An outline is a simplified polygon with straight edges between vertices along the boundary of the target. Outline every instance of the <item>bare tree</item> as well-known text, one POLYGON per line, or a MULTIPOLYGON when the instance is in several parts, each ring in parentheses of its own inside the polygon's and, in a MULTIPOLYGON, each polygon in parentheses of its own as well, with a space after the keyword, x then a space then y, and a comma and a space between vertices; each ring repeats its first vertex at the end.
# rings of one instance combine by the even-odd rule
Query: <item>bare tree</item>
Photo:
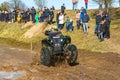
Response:
POLYGON ((119 7, 120 5, 120 0, 119 1, 119 7))
MULTIPOLYGON (((112 6, 112 3, 116 0, 103 0, 103 3, 105 6, 106 11, 108 11, 109 6, 112 6)), ((101 0, 92 0, 95 2, 99 4, 101 0)))
POLYGON ((16 9, 21 8, 23 9, 27 7, 26 6, 21 0, 11 0, 10 3, 10 5, 11 7, 16 9))
POLYGON ((39 7, 37 8, 43 8, 45 6, 46 2, 46 0, 34 0, 35 4, 39 7))
POLYGON ((5 1, 6 2, 1 3, 0 8, 0 10, 10 10, 10 3, 5 1))

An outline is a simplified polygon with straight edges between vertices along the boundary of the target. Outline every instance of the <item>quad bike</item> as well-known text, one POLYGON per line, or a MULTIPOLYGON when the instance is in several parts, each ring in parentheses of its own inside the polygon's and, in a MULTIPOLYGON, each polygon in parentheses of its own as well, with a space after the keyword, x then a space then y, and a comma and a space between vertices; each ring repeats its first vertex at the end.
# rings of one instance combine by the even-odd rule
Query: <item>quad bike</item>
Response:
POLYGON ((70 36, 66 36, 62 35, 62 34, 59 30, 55 29, 57 30, 54 29, 54 31, 50 30, 47 30, 45 33, 46 36, 47 34, 48 38, 43 39, 41 43, 42 43, 41 53, 40 58, 42 60, 40 60, 43 65, 50 66, 52 62, 53 57, 56 56, 62 56, 66 61, 67 59, 67 63, 70 65, 74 64, 75 63, 76 63, 77 58, 78 54, 77 47, 75 45, 71 44, 71 38, 70 36))

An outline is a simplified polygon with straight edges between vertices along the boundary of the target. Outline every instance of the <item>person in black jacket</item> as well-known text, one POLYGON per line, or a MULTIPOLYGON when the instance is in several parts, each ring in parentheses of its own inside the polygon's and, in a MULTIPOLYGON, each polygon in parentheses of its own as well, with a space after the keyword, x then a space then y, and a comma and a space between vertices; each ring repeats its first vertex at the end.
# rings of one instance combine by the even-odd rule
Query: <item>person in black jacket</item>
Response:
POLYGON ((30 21, 30 9, 28 8, 26 12, 27 14, 27 21, 30 21))
POLYGON ((53 23, 54 13, 51 7, 50 12, 50 24, 52 24, 53 23))
POLYGON ((99 11, 96 16, 96 23, 95 30, 95 34, 99 35, 98 34, 98 30, 100 23, 102 19, 102 17, 99 13, 99 11))
POLYGON ((109 39, 110 37, 110 27, 111 19, 108 14, 107 12, 105 19, 106 21, 105 34, 104 33, 105 38, 109 39))
POLYGON ((65 9, 65 5, 64 3, 61 7, 61 11, 63 15, 64 13, 64 12, 66 8, 65 9))
POLYGON ((105 22, 106 22, 105 18, 102 18, 102 19, 98 28, 98 38, 100 41, 104 41, 104 36, 103 35, 105 34, 103 34, 105 31, 105 26, 106 26, 105 22))
POLYGON ((44 7, 44 13, 45 21, 48 22, 49 22, 49 18, 50 10, 46 7, 44 7))
POLYGON ((36 11, 34 7, 32 7, 31 10, 32 21, 34 24, 35 20, 35 17, 36 11))
POLYGON ((45 16, 45 14, 44 16, 45 12, 43 10, 42 13, 40 17, 40 22, 44 22, 45 16))

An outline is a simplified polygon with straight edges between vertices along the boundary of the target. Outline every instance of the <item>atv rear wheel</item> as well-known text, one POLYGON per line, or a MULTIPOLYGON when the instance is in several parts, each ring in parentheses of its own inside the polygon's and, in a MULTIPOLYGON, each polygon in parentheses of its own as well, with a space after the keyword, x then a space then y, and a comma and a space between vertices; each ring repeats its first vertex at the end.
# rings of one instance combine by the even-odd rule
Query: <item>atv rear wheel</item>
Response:
POLYGON ((45 65, 46 66, 50 66, 51 62, 51 57, 49 49, 45 48, 42 48, 41 50, 41 54, 40 58, 41 60, 41 64, 45 65))
POLYGON ((76 62, 78 55, 77 47, 74 45, 70 45, 68 48, 68 60, 67 61, 69 65, 74 65, 76 62))

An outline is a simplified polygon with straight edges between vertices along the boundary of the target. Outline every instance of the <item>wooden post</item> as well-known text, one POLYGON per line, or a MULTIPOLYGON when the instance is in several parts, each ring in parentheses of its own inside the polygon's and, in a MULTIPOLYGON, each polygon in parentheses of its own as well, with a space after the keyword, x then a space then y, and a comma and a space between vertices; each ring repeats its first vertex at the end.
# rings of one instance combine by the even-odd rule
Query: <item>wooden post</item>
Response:
POLYGON ((31 46, 31 50, 32 52, 33 48, 32 40, 31 38, 30 48, 31 46))

